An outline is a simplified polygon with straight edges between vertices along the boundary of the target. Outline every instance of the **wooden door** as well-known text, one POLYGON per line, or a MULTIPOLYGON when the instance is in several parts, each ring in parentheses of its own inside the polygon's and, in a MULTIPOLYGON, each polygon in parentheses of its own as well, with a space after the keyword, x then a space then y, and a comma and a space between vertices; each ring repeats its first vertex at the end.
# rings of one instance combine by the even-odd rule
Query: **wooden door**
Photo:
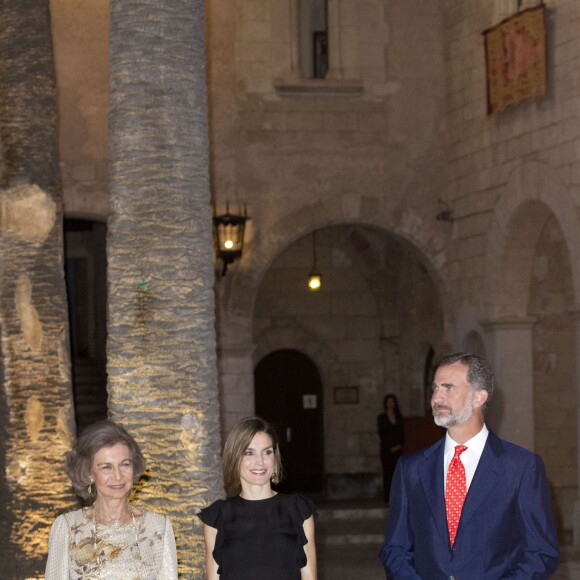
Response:
POLYGON ((255 404, 256 414, 274 425, 279 437, 283 463, 286 475, 285 480, 278 488, 285 491, 306 491, 315 492, 322 491, 323 485, 324 456, 323 447, 323 416, 322 383, 316 366, 307 356, 297 350, 278 350, 261 359, 255 370, 255 404))

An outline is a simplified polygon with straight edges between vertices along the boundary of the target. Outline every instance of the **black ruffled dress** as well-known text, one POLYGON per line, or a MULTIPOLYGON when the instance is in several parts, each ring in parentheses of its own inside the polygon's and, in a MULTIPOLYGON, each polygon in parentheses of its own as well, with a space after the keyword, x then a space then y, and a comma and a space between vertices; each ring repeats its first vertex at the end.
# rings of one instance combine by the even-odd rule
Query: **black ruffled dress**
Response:
POLYGON ((238 496, 223 500, 219 500, 201 511, 198 515, 205 524, 218 530, 213 555, 219 567, 218 572, 221 580, 300 580, 300 569, 306 565, 307 559, 304 547, 308 542, 303 529, 303 522, 312 515, 316 516, 315 508, 311 501, 303 496, 296 494, 289 495, 280 493, 270 498, 262 500, 246 500, 238 496))

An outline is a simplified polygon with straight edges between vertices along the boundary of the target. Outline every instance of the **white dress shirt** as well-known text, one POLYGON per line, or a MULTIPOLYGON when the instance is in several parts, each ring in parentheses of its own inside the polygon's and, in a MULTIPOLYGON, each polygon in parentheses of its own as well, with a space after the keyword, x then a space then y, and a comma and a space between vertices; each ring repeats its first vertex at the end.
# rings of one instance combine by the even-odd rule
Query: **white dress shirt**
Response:
MULTIPOLYGON (((484 424, 480 432, 463 444, 468 448, 459 456, 465 468, 467 489, 468 491, 476 470, 487 439, 489 432, 485 424, 484 424)), ((460 444, 453 440, 447 431, 445 444, 444 457, 444 479, 446 487, 447 475, 449 465, 455 454, 455 447, 460 444)))

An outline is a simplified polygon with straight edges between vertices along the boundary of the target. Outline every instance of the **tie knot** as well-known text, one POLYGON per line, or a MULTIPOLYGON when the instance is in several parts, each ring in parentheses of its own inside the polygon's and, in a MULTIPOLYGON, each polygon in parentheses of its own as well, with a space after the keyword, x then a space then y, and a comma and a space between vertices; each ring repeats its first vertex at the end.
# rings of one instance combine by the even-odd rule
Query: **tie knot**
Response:
POLYGON ((467 450, 467 446, 463 445, 458 445, 455 447, 455 451, 454 458, 459 458, 462 453, 466 450, 467 450))

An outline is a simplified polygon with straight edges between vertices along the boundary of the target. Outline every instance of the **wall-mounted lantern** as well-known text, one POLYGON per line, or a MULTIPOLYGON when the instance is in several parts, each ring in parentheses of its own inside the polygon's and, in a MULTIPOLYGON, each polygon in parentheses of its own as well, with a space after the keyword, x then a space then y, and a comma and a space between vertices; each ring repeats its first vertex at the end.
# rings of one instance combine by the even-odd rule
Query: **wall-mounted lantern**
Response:
POLYGON ((247 214, 247 209, 244 204, 243 213, 234 214, 229 212, 229 203, 226 203, 226 210, 225 214, 217 215, 214 212, 213 221, 214 244, 217 259, 221 261, 222 265, 221 270, 221 276, 225 276, 228 265, 241 258, 243 250, 245 224, 250 218, 247 214))

